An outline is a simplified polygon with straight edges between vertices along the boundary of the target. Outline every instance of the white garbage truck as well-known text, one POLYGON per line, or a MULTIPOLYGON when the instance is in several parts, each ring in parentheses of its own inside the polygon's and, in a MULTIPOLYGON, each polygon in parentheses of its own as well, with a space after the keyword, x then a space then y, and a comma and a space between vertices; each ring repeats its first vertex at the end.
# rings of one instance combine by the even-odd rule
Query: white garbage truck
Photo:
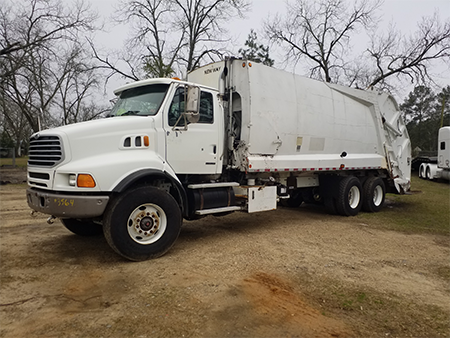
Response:
POLYGON ((450 127, 446 126, 439 129, 438 134, 438 148, 436 161, 425 162, 420 164, 419 171, 419 177, 424 179, 435 180, 443 179, 444 180, 450 180, 450 127))
POLYGON ((29 152, 27 201, 31 209, 50 215, 49 221, 56 217, 72 232, 79 235, 95 235, 103 232, 109 244, 117 253, 130 260, 143 260, 160 256, 167 252, 178 238, 183 218, 191 220, 212 214, 224 215, 233 211, 257 212, 277 209, 277 203, 295 208, 303 202, 322 203, 328 212, 348 216, 356 215, 361 209, 370 212, 380 211, 387 192, 404 193, 410 189, 411 151, 409 136, 397 104, 391 95, 373 90, 360 90, 314 80, 245 60, 228 58, 190 72, 186 81, 166 78, 148 79, 127 84, 113 91, 118 96, 109 118, 79 123, 39 132, 31 136, 29 152))

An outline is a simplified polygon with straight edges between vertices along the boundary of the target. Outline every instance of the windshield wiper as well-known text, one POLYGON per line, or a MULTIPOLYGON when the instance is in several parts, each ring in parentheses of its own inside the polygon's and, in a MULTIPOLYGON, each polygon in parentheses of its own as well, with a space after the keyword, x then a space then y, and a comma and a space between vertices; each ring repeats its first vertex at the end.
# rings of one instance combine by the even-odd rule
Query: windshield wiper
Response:
POLYGON ((140 111, 134 110, 136 111, 130 111, 132 110, 128 111, 120 115, 120 116, 133 115, 138 115, 140 111))

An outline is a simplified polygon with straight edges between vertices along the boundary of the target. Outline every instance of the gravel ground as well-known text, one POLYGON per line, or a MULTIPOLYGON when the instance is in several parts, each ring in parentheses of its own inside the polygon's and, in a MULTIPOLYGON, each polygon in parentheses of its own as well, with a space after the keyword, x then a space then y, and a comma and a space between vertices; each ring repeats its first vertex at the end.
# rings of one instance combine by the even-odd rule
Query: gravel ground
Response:
POLYGON ((7 185, 0 187, 1 208, 0 245, 1 271, 0 309, 0 337, 361 337, 450 336, 448 321, 450 299, 449 280, 449 262, 450 252, 448 238, 434 235, 407 235, 399 232, 377 230, 357 217, 348 218, 328 215, 318 206, 305 206, 295 209, 282 208, 271 212, 252 214, 236 213, 222 217, 209 216, 201 220, 184 223, 179 239, 169 253, 159 259, 143 262, 129 262, 112 252, 103 237, 83 238, 72 234, 57 221, 51 225, 46 223, 47 216, 40 214, 31 216, 25 198, 25 185, 7 185))

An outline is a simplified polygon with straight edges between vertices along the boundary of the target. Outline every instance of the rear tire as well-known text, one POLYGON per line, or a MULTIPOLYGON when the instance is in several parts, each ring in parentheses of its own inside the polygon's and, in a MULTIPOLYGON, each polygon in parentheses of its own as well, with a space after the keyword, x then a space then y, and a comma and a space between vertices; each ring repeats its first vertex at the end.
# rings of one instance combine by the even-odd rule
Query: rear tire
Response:
POLYGON ((105 213, 103 228, 106 240, 113 250, 122 256, 133 261, 141 261, 162 256, 171 248, 178 237, 181 228, 182 218, 180 209, 175 199, 169 194, 164 191, 152 186, 145 186, 133 189, 124 193, 111 203, 108 207, 105 213))
POLYGON ((433 178, 431 174, 431 170, 428 166, 426 169, 426 179, 431 180, 433 180, 433 178))
POLYGON ((358 214, 361 209, 362 205, 362 189, 360 181, 355 176, 349 176, 342 179, 339 183, 339 188, 338 197, 336 201, 336 208, 339 214, 345 216, 354 216, 358 214))
POLYGON ((369 177, 364 184, 363 191, 363 210, 369 212, 378 212, 383 207, 385 199, 385 185, 382 179, 378 177, 369 177))
POLYGON ((425 179, 426 178, 425 175, 425 165, 422 163, 419 168, 419 178, 425 179))
POLYGON ((86 237, 93 236, 100 236, 103 232, 102 225, 93 222, 89 220, 73 219, 60 219, 62 223, 68 230, 77 235, 86 237))

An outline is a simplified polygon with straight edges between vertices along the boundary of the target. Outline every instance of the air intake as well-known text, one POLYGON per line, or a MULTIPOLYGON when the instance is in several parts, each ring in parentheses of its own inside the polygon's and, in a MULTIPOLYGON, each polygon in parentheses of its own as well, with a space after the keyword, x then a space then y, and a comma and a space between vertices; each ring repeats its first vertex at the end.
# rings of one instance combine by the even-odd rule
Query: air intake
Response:
POLYGON ((36 137, 32 137, 30 140, 29 155, 28 166, 35 166, 52 167, 59 163, 63 160, 63 156, 62 143, 58 136, 40 136, 36 137))

